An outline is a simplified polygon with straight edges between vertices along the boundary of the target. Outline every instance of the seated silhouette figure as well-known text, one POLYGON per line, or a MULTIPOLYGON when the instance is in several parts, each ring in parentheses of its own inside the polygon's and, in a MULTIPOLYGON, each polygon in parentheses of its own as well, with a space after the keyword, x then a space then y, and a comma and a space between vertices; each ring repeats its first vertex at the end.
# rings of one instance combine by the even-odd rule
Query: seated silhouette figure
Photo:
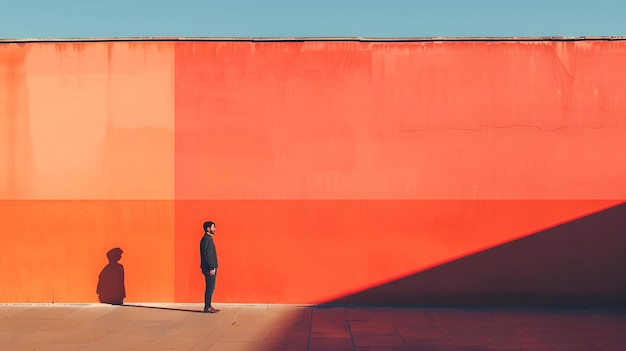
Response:
POLYGON ((107 257, 109 262, 103 269, 100 274, 96 291, 99 297, 99 302, 117 305, 122 305, 123 301, 126 296, 124 280, 124 266, 118 263, 123 252, 120 248, 113 248, 107 252, 107 257))

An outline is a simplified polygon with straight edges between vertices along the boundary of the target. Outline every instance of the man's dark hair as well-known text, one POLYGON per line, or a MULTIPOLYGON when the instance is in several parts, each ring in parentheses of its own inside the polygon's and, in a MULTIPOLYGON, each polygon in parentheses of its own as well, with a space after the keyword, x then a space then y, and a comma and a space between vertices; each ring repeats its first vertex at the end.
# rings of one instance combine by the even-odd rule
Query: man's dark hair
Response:
POLYGON ((203 224, 203 228, 205 233, 207 232, 209 228, 211 228, 212 225, 215 225, 215 223, 211 221, 208 221, 203 224))

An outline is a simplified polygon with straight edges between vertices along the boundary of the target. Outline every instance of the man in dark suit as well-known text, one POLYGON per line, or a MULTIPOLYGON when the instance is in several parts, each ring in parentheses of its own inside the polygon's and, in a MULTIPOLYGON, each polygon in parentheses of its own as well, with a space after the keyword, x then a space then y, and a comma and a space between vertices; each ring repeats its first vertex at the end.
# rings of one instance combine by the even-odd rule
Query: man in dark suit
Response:
POLYGON ((221 311, 212 306, 212 295, 215 288, 216 276, 216 271, 218 267, 218 263, 216 249, 213 238, 216 229, 215 227, 215 223, 209 221, 203 224, 203 228, 205 233, 202 238, 200 244, 201 269, 205 279, 205 285, 204 312, 207 313, 215 313, 221 311))

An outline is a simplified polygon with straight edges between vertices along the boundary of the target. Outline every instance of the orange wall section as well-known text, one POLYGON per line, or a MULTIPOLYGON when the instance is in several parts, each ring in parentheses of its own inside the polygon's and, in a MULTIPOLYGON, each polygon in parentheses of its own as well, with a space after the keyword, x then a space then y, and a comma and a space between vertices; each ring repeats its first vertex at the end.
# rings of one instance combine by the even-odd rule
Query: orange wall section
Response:
POLYGON ((107 263, 106 251, 119 246, 124 252, 121 262, 126 268, 127 298, 134 301, 172 301, 174 294, 173 277, 174 253, 173 221, 174 217, 174 106, 173 45, 168 43, 41 43, 0 45, 0 224, 2 240, 0 251, 0 302, 97 302, 96 288, 99 273, 107 263))
MULTIPOLYGON (((615 201, 570 201, 494 200, 486 201, 442 200, 180 200, 176 202, 176 300, 182 302, 197 302, 202 296, 204 285, 195 255, 202 233, 201 224, 208 217, 217 222, 215 238, 220 264, 215 295, 215 300, 242 303, 301 303, 314 304, 330 301, 438 267, 504 244, 527 237, 619 204, 615 201)), ((588 261, 588 270, 598 276, 595 288, 599 293, 624 294, 624 285, 614 274, 618 267, 602 267, 601 262, 608 258, 626 263, 619 250, 603 248, 603 242, 593 245, 604 249, 581 248, 565 241, 553 257, 560 257, 565 252, 583 251, 575 260, 597 259, 596 263, 588 261)), ((545 261, 535 256, 533 248, 522 261, 521 271, 534 276, 535 282, 522 287, 529 290, 515 292, 522 296, 526 294, 556 294, 567 298, 589 288, 586 272, 579 271, 579 284, 572 285, 569 279, 559 283, 559 276, 550 277, 543 274, 545 261), (554 284, 544 284, 547 279, 554 284)), ((508 285, 502 282, 505 276, 497 280, 476 282, 481 288, 493 293, 507 291, 508 285)), ((394 293, 401 295, 419 295, 421 291, 430 291, 431 286, 410 286, 394 293)), ((481 274, 509 264, 505 257, 481 274)), ((462 295, 463 291, 442 291, 442 302, 445 294, 462 295)), ((487 293, 480 299, 488 305, 491 297, 487 293)), ((460 276, 471 276, 477 273, 469 269, 460 276)), ((407 300, 402 303, 420 303, 419 299, 407 300)), ((370 300, 359 302, 374 304, 382 301, 370 300)), ((596 238, 604 237, 598 230, 596 238)), ((499 300, 493 296, 491 305, 499 300)), ((511 275, 520 274, 512 269, 511 275)), ((602 304, 601 300, 592 303, 602 304)))
POLYGON ((220 261, 215 302, 278 303, 402 302, 407 303, 529 304, 568 301, 585 304, 626 302, 626 281, 618 268, 625 266, 626 237, 619 233, 626 225, 626 164, 619 161, 626 148, 626 102, 622 97, 626 80, 626 46, 623 41, 339 42, 159 42, 117 42, 0 44, 0 302, 95 302, 98 275, 107 263, 106 251, 121 247, 128 302, 201 302, 204 290, 198 255, 202 221, 215 220, 220 261))
POLYGON ((626 73, 622 63, 626 50, 623 42, 460 42, 386 43, 336 42, 265 43, 231 42, 178 43, 176 47, 176 199, 524 199, 626 199, 625 164, 614 157, 626 148, 625 100, 621 99, 626 73))
POLYGON ((5 101, 3 112, 3 133, 9 137, 1 150, 4 172, 0 190, 0 198, 7 199, 173 199, 174 86, 172 45, 165 43, 67 43, 15 44, 1 45, 3 74, 0 98, 5 101))
POLYGON ((101 272, 108 263, 106 252, 117 247, 123 250, 122 258, 119 263, 124 266, 127 301, 174 301, 174 240, 172 235, 174 226, 174 203, 167 200, 0 200, 2 243, 0 259, 1 275, 0 302, 98 302, 96 290, 101 272))
MULTIPOLYGON (((193 42, 176 44, 176 300, 197 301, 203 290, 195 254, 203 220, 214 219, 218 224, 217 242, 222 261, 216 294, 217 301, 276 303, 315 303, 331 301, 443 266, 534 235, 552 235, 554 228, 620 205, 626 197, 626 165, 615 160, 626 150, 626 103, 619 97, 624 90, 626 46, 621 42, 458 42, 363 43, 359 42, 193 42)), ((598 294, 626 295, 626 282, 614 283, 614 262, 626 263, 608 248, 605 256, 563 242, 564 249, 554 253, 555 261, 576 266, 577 251, 600 280, 574 281, 541 271, 545 260, 534 260, 534 247, 510 274, 533 277, 518 292, 507 291, 506 276, 480 283, 485 290, 473 300, 482 303, 538 301, 532 295, 561 296, 572 301, 594 284, 598 294)), ((418 296, 429 287, 408 285, 396 294, 418 296)), ((464 293, 451 288, 439 292, 442 297, 464 293)), ((609 246, 626 247, 624 240, 615 239, 609 246)), ((614 232, 596 235, 614 239, 614 232)), ((405 302, 421 303, 409 297, 405 302)))

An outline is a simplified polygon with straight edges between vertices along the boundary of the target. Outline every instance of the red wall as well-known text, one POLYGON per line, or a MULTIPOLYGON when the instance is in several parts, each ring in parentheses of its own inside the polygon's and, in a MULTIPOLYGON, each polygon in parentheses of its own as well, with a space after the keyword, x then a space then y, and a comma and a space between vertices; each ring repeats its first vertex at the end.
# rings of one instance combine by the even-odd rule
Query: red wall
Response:
MULTIPOLYGON (((528 304, 543 295, 595 304, 599 298, 611 300, 626 297, 626 280, 615 269, 624 262, 626 216, 602 221, 595 232, 581 222, 611 208, 621 210, 626 196, 626 163, 619 161, 626 150, 626 103, 622 98, 626 80, 626 46, 623 41, 521 42, 505 41, 459 42, 133 42, 0 44, 0 203, 3 244, 0 250, 0 301, 96 301, 95 287, 109 248, 122 247, 127 301, 200 302, 204 285, 197 258, 202 221, 215 220, 220 267, 215 300, 222 302, 281 303, 322 303, 358 295, 362 304, 403 297, 403 303, 493 303, 528 304), (509 264, 510 270, 479 281, 479 292, 468 286, 445 286, 426 299, 427 286, 392 283, 429 272, 431 281, 450 279, 440 269, 509 245, 520 247, 514 263, 501 256, 488 267, 509 264), (564 244, 549 257, 538 254, 541 244, 523 245, 528 238, 553 237, 564 244), (547 260, 560 267, 576 267, 582 274, 576 279, 540 269, 547 260), (508 277, 525 276, 524 284, 507 289, 508 277), (583 236, 596 244, 594 249, 571 239, 583 236), (387 285, 395 287, 369 296, 387 285), (475 299, 445 299, 453 295, 475 299)), ((476 275, 479 266, 465 265, 464 277, 476 275)))

